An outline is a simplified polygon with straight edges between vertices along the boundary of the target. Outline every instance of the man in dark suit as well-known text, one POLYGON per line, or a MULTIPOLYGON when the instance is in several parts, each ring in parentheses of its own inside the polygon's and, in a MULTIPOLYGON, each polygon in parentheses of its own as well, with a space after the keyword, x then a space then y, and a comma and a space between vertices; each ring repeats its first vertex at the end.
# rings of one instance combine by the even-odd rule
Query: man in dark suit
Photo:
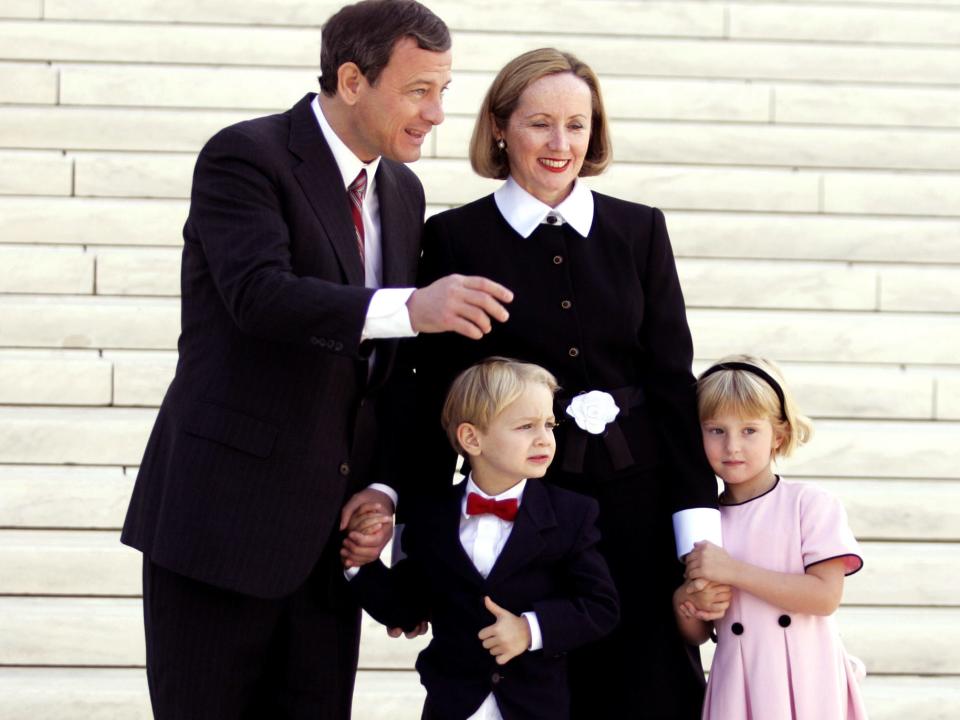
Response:
MULTIPOLYGON (((447 277, 423 289, 412 291, 425 204, 421 183, 402 163, 417 160, 429 130, 444 119, 440 98, 450 78, 450 36, 442 21, 414 0, 369 0, 341 9, 323 28, 320 96, 310 94, 285 113, 240 123, 216 134, 200 152, 195 171, 182 260, 182 325, 177 372, 162 404, 142 462, 123 530, 122 541, 142 551, 147 672, 154 712, 158 718, 349 718, 358 647, 360 612, 347 593, 339 564, 340 526, 356 507, 373 502, 391 513, 396 499, 389 487, 368 483, 386 480, 391 434, 382 432, 407 400, 409 372, 399 368, 396 338, 421 332, 456 331, 477 339, 506 314, 509 291, 481 278, 447 277)), ((378 553, 387 536, 386 529, 354 552, 378 553)))

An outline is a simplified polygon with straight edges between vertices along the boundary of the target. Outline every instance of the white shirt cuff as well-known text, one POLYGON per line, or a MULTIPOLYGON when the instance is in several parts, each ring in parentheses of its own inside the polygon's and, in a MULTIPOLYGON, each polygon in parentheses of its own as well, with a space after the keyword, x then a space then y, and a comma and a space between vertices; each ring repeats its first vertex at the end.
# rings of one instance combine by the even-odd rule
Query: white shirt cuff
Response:
POLYGON ((414 292, 414 288, 387 288, 378 290, 374 293, 369 304, 361 336, 361 341, 391 338, 411 337, 417 334, 412 327, 406 303, 410 296, 414 292))
POLYGON ((691 508, 674 513, 672 518, 678 557, 681 559, 692 550, 695 542, 706 540, 722 547, 721 519, 719 510, 712 508, 691 508))
POLYGON ((347 581, 351 580, 359 573, 360 569, 359 567, 352 567, 344 569, 344 575, 347 581))
POLYGON ((382 483, 372 483, 366 488, 368 489, 377 490, 387 495, 393 503, 394 507, 394 511, 395 513, 398 501, 398 493, 391 487, 382 483))
POLYGON ((541 650, 543 646, 541 629, 535 612, 529 611, 522 613, 522 617, 526 618, 530 631, 531 640, 529 650, 534 651, 541 650))

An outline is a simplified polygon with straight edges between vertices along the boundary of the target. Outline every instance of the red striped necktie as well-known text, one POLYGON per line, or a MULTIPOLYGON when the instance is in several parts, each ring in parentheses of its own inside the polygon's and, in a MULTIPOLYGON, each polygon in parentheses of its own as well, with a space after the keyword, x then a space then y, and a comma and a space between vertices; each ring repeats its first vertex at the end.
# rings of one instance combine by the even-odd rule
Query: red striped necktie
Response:
POLYGON ((348 186, 348 194, 350 202, 350 206, 356 237, 359 254, 362 266, 365 266, 365 251, 364 247, 365 237, 362 214, 362 207, 367 184, 366 171, 364 167, 359 173, 355 180, 348 186))

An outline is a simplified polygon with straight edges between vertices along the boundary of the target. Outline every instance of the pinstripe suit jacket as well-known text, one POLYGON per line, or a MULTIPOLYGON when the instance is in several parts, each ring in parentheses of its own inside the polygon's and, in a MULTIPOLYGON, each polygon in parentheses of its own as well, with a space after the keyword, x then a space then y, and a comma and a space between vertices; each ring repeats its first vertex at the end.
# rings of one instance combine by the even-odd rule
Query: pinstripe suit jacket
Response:
MULTIPOLYGON (((185 225, 182 270, 182 322, 177 373, 165 397, 145 451, 121 538, 165 568, 213 585, 260 597, 280 597, 293 591, 307 577, 328 542, 339 542, 335 522, 346 494, 384 473, 377 460, 390 457, 376 431, 404 399, 406 374, 395 368, 397 341, 377 341, 377 368, 368 380, 369 345, 359 339, 373 289, 366 289, 342 179, 310 107, 312 93, 285 113, 243 122, 218 132, 201 151, 195 168, 189 216, 185 225)), ((407 167, 383 158, 376 179, 381 214, 384 286, 413 286, 424 210, 423 187, 407 167)))

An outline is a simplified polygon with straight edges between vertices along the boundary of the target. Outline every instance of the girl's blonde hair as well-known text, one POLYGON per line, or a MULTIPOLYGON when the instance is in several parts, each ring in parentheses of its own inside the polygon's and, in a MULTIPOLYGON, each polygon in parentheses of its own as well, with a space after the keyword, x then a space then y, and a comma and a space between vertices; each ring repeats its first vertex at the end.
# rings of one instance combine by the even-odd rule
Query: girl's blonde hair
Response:
POLYGON ((775 457, 787 457, 812 437, 813 425, 809 418, 799 413, 791 393, 784 381, 782 371, 773 361, 751 355, 739 354, 724 357, 699 376, 697 383, 698 413, 701 422, 725 413, 730 413, 742 418, 764 417, 769 418, 773 426, 775 436, 781 440, 780 446, 774 450, 775 457), (776 388, 760 375, 734 366, 739 363, 754 367, 766 374, 778 385, 783 397, 782 404, 776 388))
POLYGON ((461 372, 453 382, 447 395, 441 417, 441 422, 454 449, 463 454, 457 438, 457 429, 463 423, 470 423, 482 430, 486 430, 490 422, 521 395, 528 385, 538 383, 545 386, 554 394, 558 388, 557 381, 551 373, 540 366, 494 355, 461 372))

